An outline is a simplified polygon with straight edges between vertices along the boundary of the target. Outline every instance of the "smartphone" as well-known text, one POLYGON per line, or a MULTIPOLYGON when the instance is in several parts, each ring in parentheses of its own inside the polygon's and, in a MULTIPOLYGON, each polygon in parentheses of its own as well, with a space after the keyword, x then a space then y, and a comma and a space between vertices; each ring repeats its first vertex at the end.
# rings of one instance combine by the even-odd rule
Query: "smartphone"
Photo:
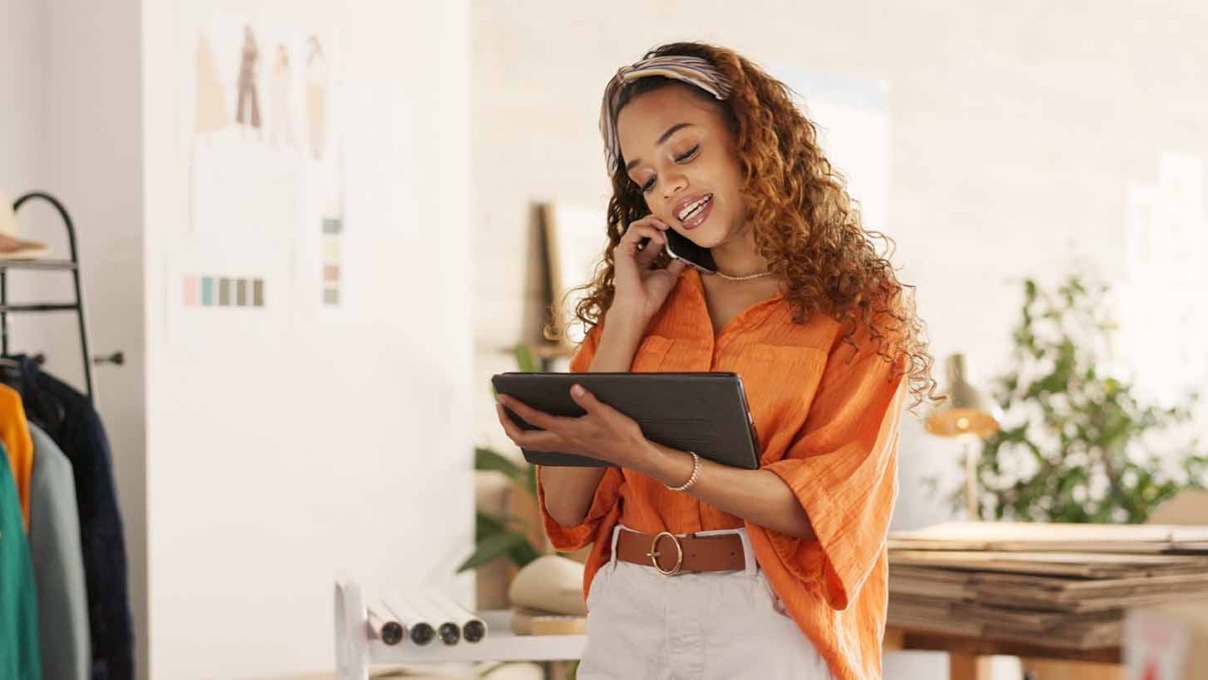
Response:
POLYGON ((686 237, 670 228, 664 232, 667 238, 667 252, 673 258, 681 260, 707 274, 715 274, 717 268, 710 249, 699 246, 686 237))

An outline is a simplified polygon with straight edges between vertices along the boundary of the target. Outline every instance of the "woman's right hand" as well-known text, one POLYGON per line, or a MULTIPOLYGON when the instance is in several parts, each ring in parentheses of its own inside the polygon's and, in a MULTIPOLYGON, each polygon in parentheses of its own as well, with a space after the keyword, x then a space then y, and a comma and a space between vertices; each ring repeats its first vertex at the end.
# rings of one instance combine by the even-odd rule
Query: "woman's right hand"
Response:
POLYGON ((666 269, 653 268, 653 264, 667 244, 666 231, 672 227, 651 215, 630 224, 614 252, 614 299, 608 313, 611 321, 619 315, 643 327, 661 308, 680 276, 687 266, 683 261, 674 258, 666 269))

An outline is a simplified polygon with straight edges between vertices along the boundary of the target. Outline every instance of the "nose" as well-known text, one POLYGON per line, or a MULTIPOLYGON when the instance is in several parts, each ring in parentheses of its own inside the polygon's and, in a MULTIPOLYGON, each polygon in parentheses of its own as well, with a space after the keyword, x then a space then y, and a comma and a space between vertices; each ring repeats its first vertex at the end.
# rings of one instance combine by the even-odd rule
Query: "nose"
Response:
POLYGON ((664 198, 669 199, 682 192, 687 186, 687 177, 681 172, 672 172, 670 173, 664 173, 664 180, 663 184, 664 192, 664 198))

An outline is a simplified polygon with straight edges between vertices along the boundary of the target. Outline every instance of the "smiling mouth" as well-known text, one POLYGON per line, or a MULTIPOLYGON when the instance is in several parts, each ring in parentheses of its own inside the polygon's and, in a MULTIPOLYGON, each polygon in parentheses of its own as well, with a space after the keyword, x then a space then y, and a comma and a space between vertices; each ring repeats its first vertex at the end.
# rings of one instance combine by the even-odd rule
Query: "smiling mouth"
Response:
POLYGON ((698 200, 684 207, 676 217, 683 223, 688 221, 699 214, 711 203, 712 194, 705 196, 698 200))

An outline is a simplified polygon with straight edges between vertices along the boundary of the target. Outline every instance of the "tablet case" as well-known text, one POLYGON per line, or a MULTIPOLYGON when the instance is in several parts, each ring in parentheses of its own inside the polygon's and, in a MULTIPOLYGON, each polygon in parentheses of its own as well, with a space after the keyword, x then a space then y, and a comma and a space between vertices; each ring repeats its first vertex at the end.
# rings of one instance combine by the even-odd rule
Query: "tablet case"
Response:
MULTIPOLYGON (((581 384, 598 399, 637 421, 647 439, 672 448, 695 452, 702 457, 721 464, 746 469, 759 468, 760 448, 741 379, 736 373, 504 373, 493 376, 492 382, 497 392, 511 396, 540 411, 559 416, 582 416, 584 412, 568 393, 572 385, 581 384)), ((552 466, 609 467, 610 463, 579 455, 522 450, 525 459, 534 464, 552 466)), ((536 429, 506 408, 507 415, 523 429, 536 429)))

